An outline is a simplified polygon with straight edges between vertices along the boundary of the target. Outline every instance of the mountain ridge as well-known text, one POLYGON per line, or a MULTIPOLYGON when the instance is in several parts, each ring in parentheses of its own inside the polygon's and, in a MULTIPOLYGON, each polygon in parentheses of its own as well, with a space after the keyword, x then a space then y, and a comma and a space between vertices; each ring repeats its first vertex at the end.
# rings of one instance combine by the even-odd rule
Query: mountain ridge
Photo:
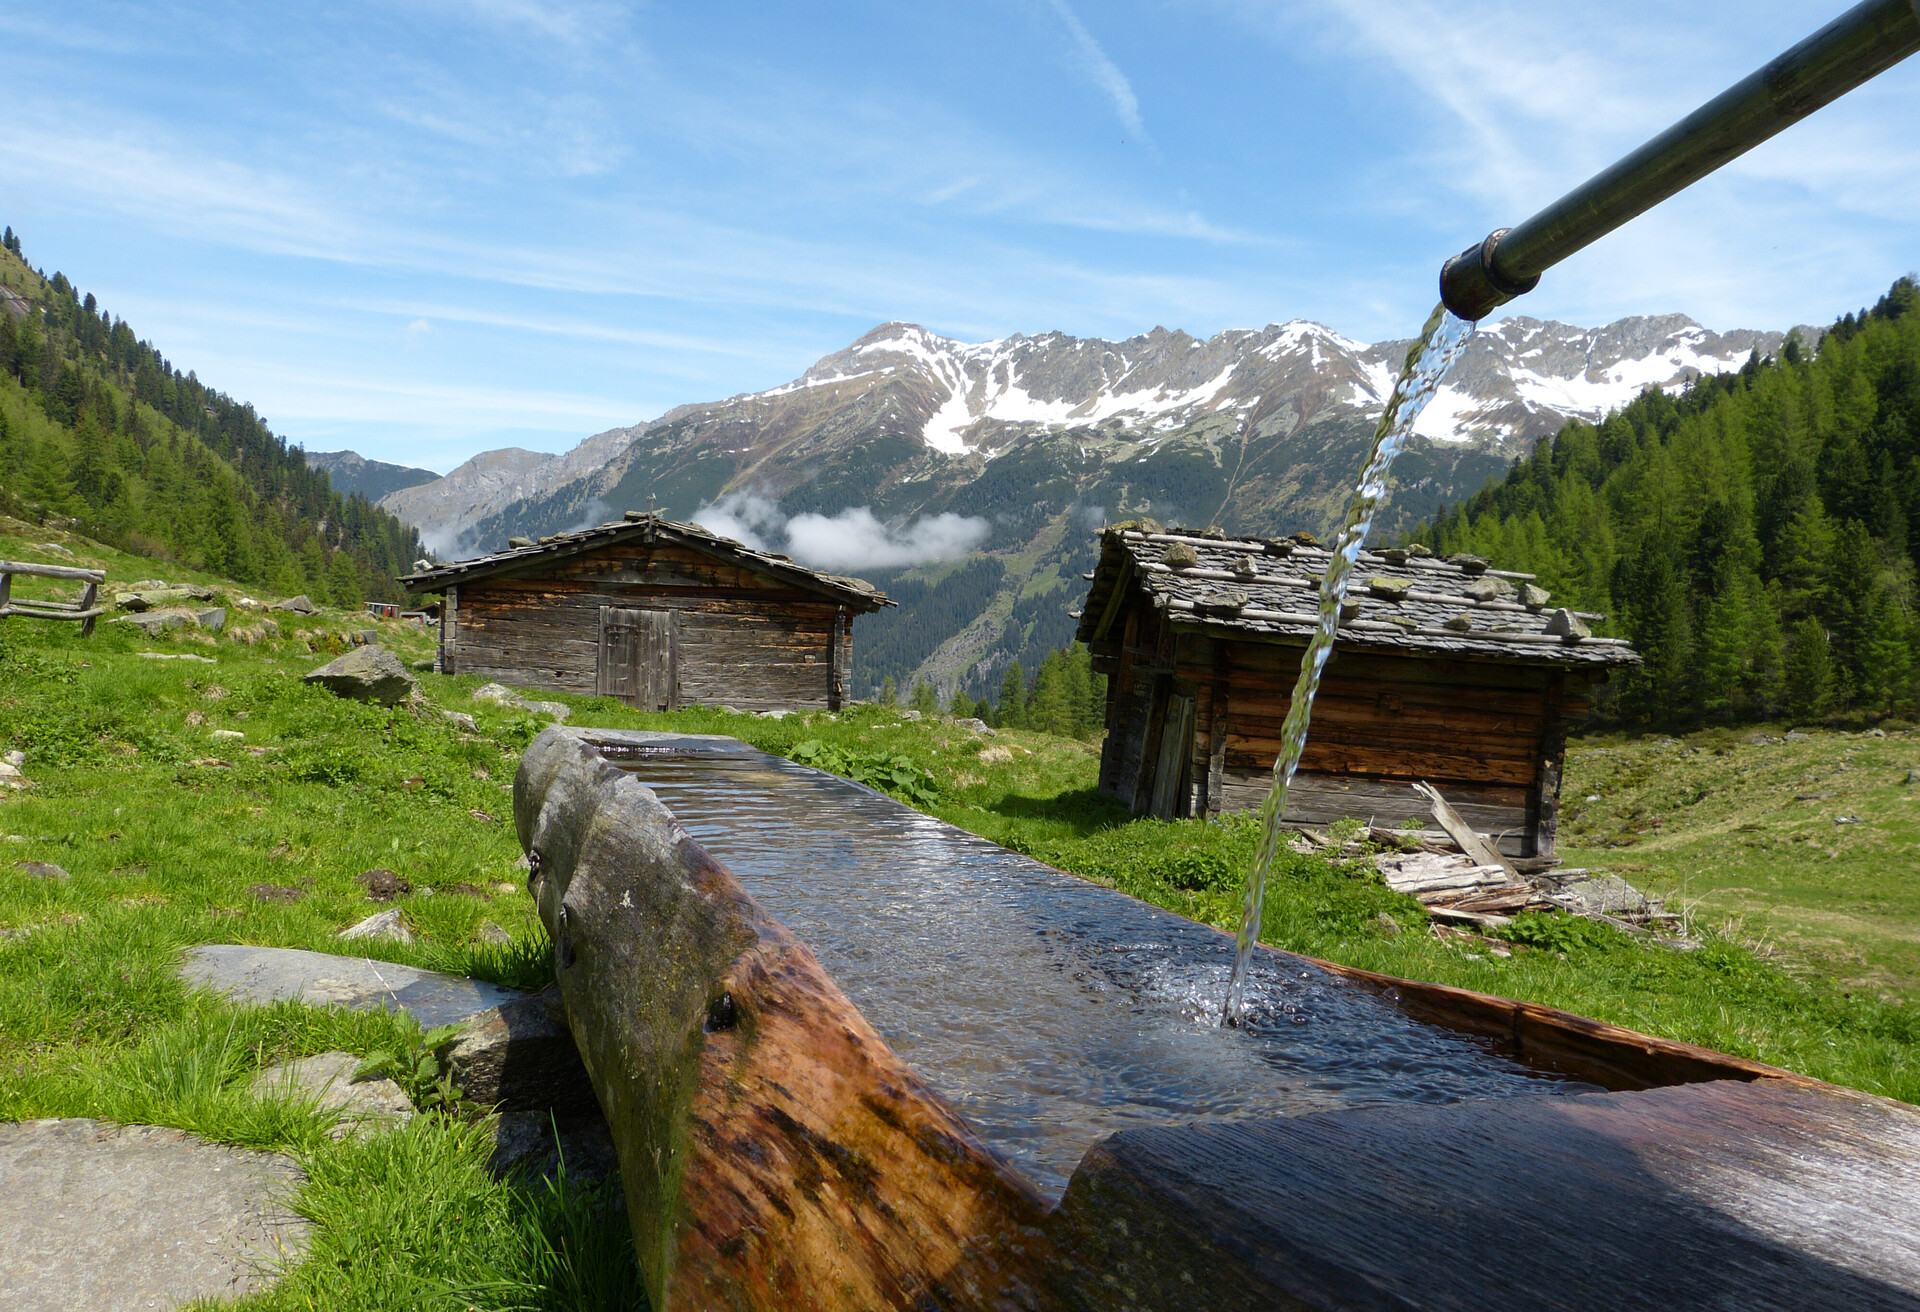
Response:
MULTIPOLYGON (((500 471, 497 453, 484 453, 439 481, 393 493, 381 505, 418 528, 437 551, 457 555, 496 547, 511 535, 541 536, 653 504, 666 513, 788 538, 796 559, 823 542, 841 555, 881 543, 873 558, 912 559, 923 582, 942 572, 935 560, 913 557, 914 526, 948 515, 987 525, 981 549, 1007 565, 994 599, 909 668, 856 667, 856 677, 927 677, 945 687, 990 685, 1005 664, 1066 640, 1065 600, 1043 616, 1024 603, 1059 590, 1091 560, 1090 526, 1137 514, 1245 532, 1327 531, 1335 522, 1409 342, 1362 343, 1306 320, 1198 337, 1162 326, 1119 342, 1051 333, 966 344, 906 322, 883 323, 779 387, 674 408, 655 420, 597 434, 569 452, 500 471)), ((1571 418, 1596 420, 1651 385, 1670 389, 1778 351, 1785 333, 1743 330, 1715 334, 1683 315, 1638 316, 1593 329, 1515 316, 1484 327, 1417 427, 1380 530, 1404 526, 1474 492, 1571 418)), ((918 624, 908 607, 862 630, 918 624)))

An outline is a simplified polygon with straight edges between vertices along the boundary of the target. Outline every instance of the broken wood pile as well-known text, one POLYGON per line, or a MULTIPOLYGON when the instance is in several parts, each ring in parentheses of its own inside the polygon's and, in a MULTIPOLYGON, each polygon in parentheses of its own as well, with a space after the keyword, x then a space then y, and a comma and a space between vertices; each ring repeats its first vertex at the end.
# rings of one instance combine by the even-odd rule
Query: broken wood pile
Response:
MULTIPOLYGON (((1498 929, 1526 910, 1559 910, 1605 923, 1629 933, 1644 934, 1654 927, 1672 933, 1680 928, 1680 918, 1617 877, 1581 868, 1557 868, 1553 857, 1511 858, 1499 853, 1490 836, 1476 832, 1430 783, 1411 785, 1427 803, 1444 837, 1425 830, 1404 830, 1370 826, 1355 838, 1397 849, 1373 856, 1373 863, 1391 889, 1418 899, 1434 920, 1498 929)), ((1331 836, 1303 829, 1303 836, 1313 846, 1334 847, 1331 836)))

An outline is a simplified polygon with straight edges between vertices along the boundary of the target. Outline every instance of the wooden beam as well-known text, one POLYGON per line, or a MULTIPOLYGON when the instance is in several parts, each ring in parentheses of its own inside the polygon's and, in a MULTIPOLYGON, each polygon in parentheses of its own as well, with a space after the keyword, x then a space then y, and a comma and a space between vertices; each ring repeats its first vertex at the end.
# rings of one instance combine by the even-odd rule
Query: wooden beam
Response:
POLYGON ((1511 876, 1517 876, 1515 868, 1452 809, 1438 789, 1429 783, 1421 782, 1410 785, 1415 791, 1428 799, 1435 819, 1464 852, 1479 865, 1500 867, 1511 876))
POLYGON ((1091 635, 1095 641, 1103 638, 1120 612, 1126 596, 1132 573, 1132 559, 1130 554, 1125 556, 1117 573, 1111 594, 1091 635))
POLYGON ((64 566, 32 564, 0 560, 0 574, 16 574, 63 579, 87 580, 97 584, 105 581, 107 571, 64 566))

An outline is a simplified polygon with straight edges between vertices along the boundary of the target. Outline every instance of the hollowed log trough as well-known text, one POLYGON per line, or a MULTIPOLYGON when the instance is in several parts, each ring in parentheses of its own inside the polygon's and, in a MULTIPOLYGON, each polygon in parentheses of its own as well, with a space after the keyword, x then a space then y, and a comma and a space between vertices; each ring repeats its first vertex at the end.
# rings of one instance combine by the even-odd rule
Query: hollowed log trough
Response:
POLYGON ((515 781, 515 818, 574 1036, 618 1148, 638 1256, 655 1309, 1091 1309, 1920 1308, 1920 1115, 1912 1108, 1725 1055, 1527 1004, 1314 962, 1433 1024, 1486 1036, 1520 1059, 1583 1078, 1614 1092, 1379 1107, 1122 1131, 1089 1150, 1055 1207, 882 1041, 802 942, 767 914, 642 785, 600 751, 660 736, 552 728, 531 744, 515 781))

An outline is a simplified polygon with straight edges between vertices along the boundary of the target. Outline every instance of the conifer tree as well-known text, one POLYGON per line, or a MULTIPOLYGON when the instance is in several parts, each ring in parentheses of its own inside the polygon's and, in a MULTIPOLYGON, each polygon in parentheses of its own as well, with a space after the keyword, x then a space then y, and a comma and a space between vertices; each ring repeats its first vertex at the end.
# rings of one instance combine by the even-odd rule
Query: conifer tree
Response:
POLYGON ((897 684, 891 674, 884 676, 877 697, 877 704, 884 707, 895 707, 898 702, 897 684))
POLYGON ((917 679, 910 695, 910 708, 925 714, 936 714, 940 711, 937 691, 923 679, 917 679))
POLYGON ((997 702, 995 706, 993 723, 998 727, 1027 728, 1026 713, 1026 687, 1025 678, 1018 661, 1013 661, 1004 673, 997 702))
POLYGON ((1826 633, 1816 618, 1808 617, 1795 626, 1786 660, 1785 681, 1785 706, 1789 716, 1799 722, 1811 722, 1823 716, 1831 709, 1834 693, 1834 667, 1826 633))

